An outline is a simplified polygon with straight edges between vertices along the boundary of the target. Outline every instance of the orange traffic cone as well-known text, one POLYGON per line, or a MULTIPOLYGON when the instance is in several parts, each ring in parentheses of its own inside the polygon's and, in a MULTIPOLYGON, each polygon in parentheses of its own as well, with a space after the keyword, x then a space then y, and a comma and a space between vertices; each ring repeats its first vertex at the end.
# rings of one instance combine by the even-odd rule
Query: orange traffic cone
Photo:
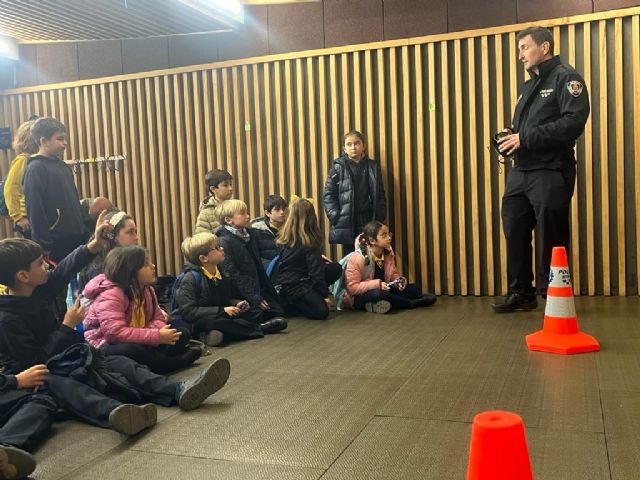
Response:
POLYGON ((503 411, 488 411, 475 416, 473 421, 467 480, 533 480, 533 476, 530 463, 523 422, 521 417, 514 413, 503 411))
POLYGON ((526 342, 529 350, 539 351, 562 354, 569 354, 590 352, 600 350, 600 345, 594 337, 579 331, 569 271, 566 251, 564 247, 553 247, 551 265, 543 329, 534 333, 526 336, 526 342))

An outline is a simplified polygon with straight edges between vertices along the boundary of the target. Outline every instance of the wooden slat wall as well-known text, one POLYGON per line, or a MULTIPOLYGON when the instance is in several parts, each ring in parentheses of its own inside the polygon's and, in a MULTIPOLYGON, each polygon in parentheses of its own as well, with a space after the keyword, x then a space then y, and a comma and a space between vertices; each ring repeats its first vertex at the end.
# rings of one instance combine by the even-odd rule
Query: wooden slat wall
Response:
MULTIPOLYGON (((31 115, 55 115, 69 127, 68 159, 124 154, 128 159, 113 172, 99 164, 79 166, 76 176, 80 196, 106 195, 137 219, 143 243, 150 249, 161 273, 180 271, 180 242, 193 231, 199 202, 205 194, 203 175, 212 168, 226 168, 235 176, 235 196, 245 200, 254 216, 261 215, 264 196, 273 193, 313 197, 325 230, 329 227, 321 208, 323 185, 332 159, 340 154, 342 134, 354 127, 366 133, 370 155, 380 161, 389 199, 388 217, 401 270, 425 289, 439 294, 496 295, 506 291, 505 243, 500 220, 500 202, 506 174, 488 148, 489 135, 508 124, 525 74, 516 57, 516 26, 261 58, 5 92, 0 97, 0 124, 14 128, 31 115)), ((640 8, 631 9, 550 21, 561 57, 582 72, 591 96, 592 114, 576 149, 580 171, 571 212, 572 256, 575 294, 637 295, 640 259, 640 8)), ((0 172, 5 175, 14 152, 1 151, 0 172)), ((0 236, 10 235, 10 222, 0 222, 0 236)), ((330 254, 336 257, 341 253, 327 245, 330 254)))

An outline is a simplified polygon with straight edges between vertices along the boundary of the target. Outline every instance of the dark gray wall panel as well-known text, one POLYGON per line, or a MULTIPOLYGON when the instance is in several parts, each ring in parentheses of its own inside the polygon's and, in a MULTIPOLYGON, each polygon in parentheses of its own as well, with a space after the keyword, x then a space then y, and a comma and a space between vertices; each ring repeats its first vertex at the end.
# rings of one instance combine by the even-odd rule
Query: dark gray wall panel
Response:
POLYGON ((517 23, 516 10, 516 2, 513 0, 488 0, 480 2, 476 0, 449 0, 448 5, 448 29, 450 32, 471 29, 485 28, 490 26, 507 25, 517 23))
POLYGON ((33 86, 38 84, 37 69, 38 69, 37 60, 37 45, 19 45, 18 81, 18 86, 21 87, 33 86))
POLYGON ((238 31, 220 34, 218 54, 220 60, 225 60, 265 55, 269 54, 268 45, 268 8, 264 6, 253 6, 245 8, 245 24, 238 31))
POLYGON ((74 43, 64 43, 60 44, 42 44, 37 46, 37 66, 38 70, 37 79, 38 84, 43 84, 78 80, 78 58, 77 45, 74 43))
POLYGON ((274 54, 295 51, 324 48, 323 6, 321 2, 309 3, 270 6, 268 11, 269 27, 269 53, 274 54))
POLYGON ((373 42, 383 40, 383 13, 381 0, 324 0, 324 9, 325 45, 327 47, 373 42))
POLYGON ((384 36, 385 40, 411 37, 442 33, 447 32, 447 0, 385 0, 383 5, 384 11, 384 36))
POLYGON ((169 57, 169 66, 172 67, 211 63, 218 60, 218 42, 219 34, 214 34, 189 35, 169 37, 168 41, 169 57))
POLYGON ((108 41, 85 42, 79 42, 77 45, 78 50, 79 78, 84 79, 118 75, 123 73, 122 55, 122 46, 120 40, 106 40, 108 41))
POLYGON ((168 68, 169 64, 168 55, 168 46, 166 37, 139 39, 123 40, 122 43, 123 73, 130 73, 168 68))
POLYGON ((556 0, 538 0, 534 2, 527 0, 517 0, 517 10, 518 22, 528 22, 545 19, 584 14, 592 13, 593 9, 593 0, 563 0, 561 3, 556 0))

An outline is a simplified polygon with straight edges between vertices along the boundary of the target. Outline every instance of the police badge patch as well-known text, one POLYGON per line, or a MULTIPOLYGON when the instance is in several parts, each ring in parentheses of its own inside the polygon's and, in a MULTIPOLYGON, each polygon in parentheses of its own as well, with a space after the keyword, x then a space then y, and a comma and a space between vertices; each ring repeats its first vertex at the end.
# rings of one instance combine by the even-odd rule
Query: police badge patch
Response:
POLYGON ((578 81, 574 80, 567 83, 567 88, 570 93, 575 97, 579 97, 583 90, 583 85, 578 81))

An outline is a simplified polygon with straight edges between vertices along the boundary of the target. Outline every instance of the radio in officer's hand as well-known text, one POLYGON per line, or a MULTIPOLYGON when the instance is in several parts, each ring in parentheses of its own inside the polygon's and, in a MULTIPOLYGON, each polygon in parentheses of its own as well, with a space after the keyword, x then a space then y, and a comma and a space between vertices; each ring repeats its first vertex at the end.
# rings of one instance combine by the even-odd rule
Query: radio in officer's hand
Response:
POLYGON ((508 155, 500 151, 500 145, 499 140, 513 133, 510 128, 506 128, 498 132, 491 137, 490 142, 494 150, 498 155, 498 162, 505 164, 506 160, 512 157, 513 153, 508 155), (499 160, 501 156, 505 160, 499 160))

